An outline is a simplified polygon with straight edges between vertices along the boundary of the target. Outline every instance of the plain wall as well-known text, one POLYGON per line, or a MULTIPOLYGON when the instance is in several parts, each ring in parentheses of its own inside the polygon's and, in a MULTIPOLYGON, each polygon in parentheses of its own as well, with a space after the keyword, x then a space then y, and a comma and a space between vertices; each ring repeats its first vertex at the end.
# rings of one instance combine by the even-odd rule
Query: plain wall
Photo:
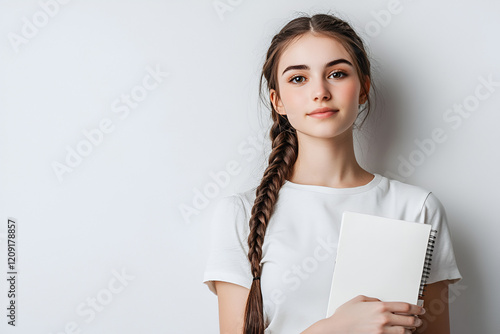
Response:
POLYGON ((446 207, 458 265, 464 279, 451 294, 452 333, 497 333, 500 323, 496 313, 500 290, 497 286, 500 225, 498 214, 500 119, 500 46, 498 41, 500 2, 490 1, 325 1, 244 1, 240 0, 202 1, 24 1, 0 1, 0 183, 0 259, 3 278, 7 275, 7 218, 17 220, 17 327, 7 325, 7 280, 0 280, 1 333, 218 333, 217 299, 202 282, 208 244, 209 223, 214 202, 222 196, 253 187, 259 182, 268 154, 269 111, 258 101, 258 82, 264 56, 273 35, 299 12, 313 13, 330 11, 349 21, 365 40, 373 58, 375 80, 386 103, 375 110, 358 136, 357 153, 364 166, 372 171, 432 190, 446 207))

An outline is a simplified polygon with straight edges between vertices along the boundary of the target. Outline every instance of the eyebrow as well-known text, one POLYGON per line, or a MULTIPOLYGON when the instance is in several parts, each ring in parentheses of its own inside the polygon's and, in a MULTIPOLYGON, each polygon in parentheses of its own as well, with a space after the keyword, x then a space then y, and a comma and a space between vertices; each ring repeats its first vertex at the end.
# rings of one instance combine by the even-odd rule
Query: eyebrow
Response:
MULTIPOLYGON (((283 72, 282 75, 284 75, 284 73, 290 70, 298 69, 299 70, 310 70, 310 67, 307 65, 290 65, 292 66, 288 66, 283 72)), ((339 59, 338 59, 331 61, 325 65, 325 67, 329 67, 340 63, 345 63, 351 66, 353 66, 352 63, 345 59, 341 58, 339 59)))

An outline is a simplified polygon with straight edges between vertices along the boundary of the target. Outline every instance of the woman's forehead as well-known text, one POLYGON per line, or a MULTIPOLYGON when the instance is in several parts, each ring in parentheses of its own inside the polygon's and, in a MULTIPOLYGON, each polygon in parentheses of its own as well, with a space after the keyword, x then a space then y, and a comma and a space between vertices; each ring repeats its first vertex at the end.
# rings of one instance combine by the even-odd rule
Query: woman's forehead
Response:
POLYGON ((343 58, 349 60, 352 64, 352 60, 349 54, 342 44, 335 38, 321 34, 306 33, 294 39, 285 49, 280 58, 278 69, 280 74, 287 66, 296 65, 307 65, 311 67, 322 66, 335 59, 343 58))

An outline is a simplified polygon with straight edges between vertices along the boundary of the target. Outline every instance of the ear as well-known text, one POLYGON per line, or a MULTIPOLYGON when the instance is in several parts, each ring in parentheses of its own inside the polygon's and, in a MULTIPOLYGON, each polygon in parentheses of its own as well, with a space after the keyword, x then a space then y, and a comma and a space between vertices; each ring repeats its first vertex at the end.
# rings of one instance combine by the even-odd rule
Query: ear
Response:
POLYGON ((362 89, 361 92, 361 93, 359 97, 359 104, 363 104, 367 101, 370 88, 370 80, 368 76, 365 76, 365 82, 363 83, 362 84, 365 89, 365 94, 362 89))
POLYGON ((271 89, 270 92, 270 99, 272 103, 274 108, 278 113, 282 115, 286 115, 286 112, 281 100, 278 96, 278 95, 275 89, 271 89))

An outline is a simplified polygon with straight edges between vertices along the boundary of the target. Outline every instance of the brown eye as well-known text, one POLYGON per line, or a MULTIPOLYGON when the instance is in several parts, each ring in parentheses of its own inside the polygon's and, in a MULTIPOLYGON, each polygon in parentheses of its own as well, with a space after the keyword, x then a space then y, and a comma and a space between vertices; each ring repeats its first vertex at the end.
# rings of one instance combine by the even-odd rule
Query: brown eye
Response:
POLYGON ((344 72, 340 71, 335 71, 337 72, 333 72, 329 75, 336 79, 339 79, 344 77, 348 75, 344 72))
POLYGON ((302 76, 295 76, 293 77, 288 81, 296 83, 301 83, 304 81, 302 80, 300 81, 294 80, 299 78, 304 79, 306 79, 302 76))

